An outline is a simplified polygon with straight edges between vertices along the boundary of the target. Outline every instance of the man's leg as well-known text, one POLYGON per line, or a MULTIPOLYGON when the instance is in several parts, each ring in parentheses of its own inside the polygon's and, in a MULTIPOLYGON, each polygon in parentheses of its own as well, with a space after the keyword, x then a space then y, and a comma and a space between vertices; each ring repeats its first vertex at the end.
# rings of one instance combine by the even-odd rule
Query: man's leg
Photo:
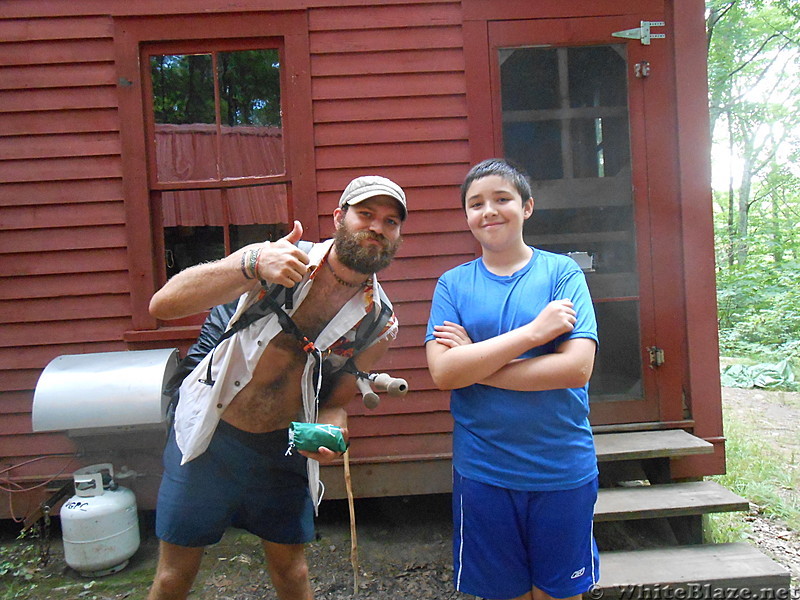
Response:
POLYGON ((148 595, 148 600, 184 600, 188 595, 198 571, 205 547, 189 547, 179 546, 161 541, 159 549, 159 559, 153 584, 148 595))
POLYGON ((262 539, 262 543, 266 556, 268 571, 279 600, 312 600, 313 596, 310 585, 308 567, 305 555, 305 548, 303 544, 280 544, 266 541, 262 539))

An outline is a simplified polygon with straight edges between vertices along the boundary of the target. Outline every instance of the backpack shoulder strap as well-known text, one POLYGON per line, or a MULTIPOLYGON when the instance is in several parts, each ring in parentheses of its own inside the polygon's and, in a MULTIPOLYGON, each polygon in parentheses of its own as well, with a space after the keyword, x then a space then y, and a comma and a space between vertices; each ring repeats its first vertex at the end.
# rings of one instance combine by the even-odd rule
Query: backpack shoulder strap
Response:
POLYGON ((382 288, 379 288, 380 305, 379 309, 376 302, 373 311, 368 315, 366 315, 357 328, 353 343, 354 354, 357 354, 372 344, 380 335, 391 317, 393 313, 393 307, 382 288))

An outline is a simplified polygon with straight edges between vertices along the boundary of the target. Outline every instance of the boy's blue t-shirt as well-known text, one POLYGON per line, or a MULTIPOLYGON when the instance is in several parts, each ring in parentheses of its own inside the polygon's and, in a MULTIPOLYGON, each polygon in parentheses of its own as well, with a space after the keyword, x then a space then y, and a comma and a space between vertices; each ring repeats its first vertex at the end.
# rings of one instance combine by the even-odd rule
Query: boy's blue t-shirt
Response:
MULTIPOLYGON (((589 421, 588 387, 531 392, 513 391, 477 384, 451 391, 451 411, 454 418, 453 451, 454 467, 464 476, 489 484, 515 490, 538 491, 569 489, 582 485, 593 479, 598 473, 592 433, 589 421)), ((553 352, 561 342, 573 338, 588 338, 598 342, 595 314, 584 274, 575 261, 565 256, 536 249, 527 265, 509 277, 492 274, 479 258, 443 273, 436 286, 425 341, 434 340, 433 327, 447 320, 463 326, 473 342, 483 341, 524 325, 534 319, 550 301, 570 298, 577 313, 577 321, 572 332, 522 354, 523 359, 553 352)))

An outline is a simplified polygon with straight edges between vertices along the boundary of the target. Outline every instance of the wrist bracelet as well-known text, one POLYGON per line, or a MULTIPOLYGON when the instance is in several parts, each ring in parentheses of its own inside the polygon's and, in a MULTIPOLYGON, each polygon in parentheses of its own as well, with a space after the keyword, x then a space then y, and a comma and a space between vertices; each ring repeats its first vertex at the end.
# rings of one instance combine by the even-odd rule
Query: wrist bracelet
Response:
POLYGON ((250 280, 255 278, 251 276, 246 269, 246 257, 249 251, 243 251, 241 257, 241 270, 245 278, 250 280))
POLYGON ((255 279, 259 278, 257 269, 258 265, 258 259, 260 255, 261 247, 255 250, 250 250, 249 263, 249 270, 252 276, 251 278, 255 279))

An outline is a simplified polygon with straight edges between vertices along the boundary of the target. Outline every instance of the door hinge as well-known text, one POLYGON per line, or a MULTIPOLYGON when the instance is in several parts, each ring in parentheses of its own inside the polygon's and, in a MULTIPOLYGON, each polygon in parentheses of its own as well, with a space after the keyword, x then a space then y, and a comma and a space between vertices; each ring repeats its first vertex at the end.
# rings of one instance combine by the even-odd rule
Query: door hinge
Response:
POLYGON ((651 27, 661 27, 665 26, 665 21, 640 21, 640 27, 611 33, 613 37, 632 39, 639 39, 642 45, 650 45, 651 39, 663 39, 667 36, 663 33, 651 33, 651 27))
POLYGON ((655 368, 659 367, 663 365, 665 361, 665 354, 663 349, 655 346, 652 346, 647 348, 649 355, 650 367, 655 368))

